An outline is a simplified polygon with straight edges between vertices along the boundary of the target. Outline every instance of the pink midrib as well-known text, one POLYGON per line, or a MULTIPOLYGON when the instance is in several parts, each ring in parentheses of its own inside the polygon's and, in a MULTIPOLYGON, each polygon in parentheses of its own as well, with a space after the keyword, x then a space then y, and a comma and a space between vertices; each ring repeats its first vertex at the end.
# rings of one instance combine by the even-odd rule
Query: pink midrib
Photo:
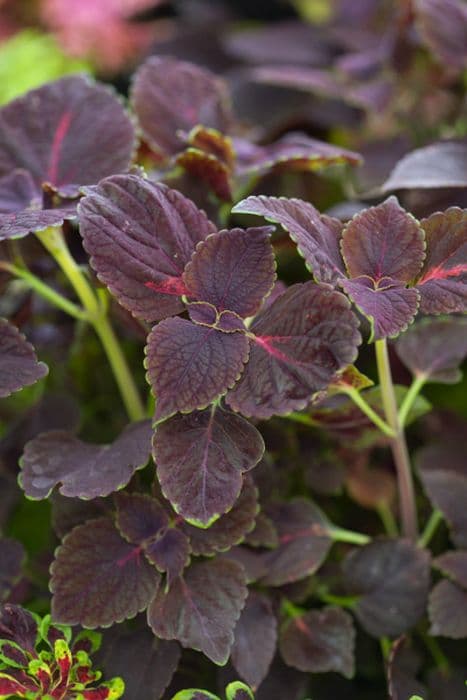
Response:
POLYGON ((49 164, 47 175, 48 180, 53 184, 59 184, 57 181, 59 161, 60 154, 64 139, 69 130, 72 117, 72 111, 66 111, 61 117, 54 135, 54 137, 51 149, 49 164))

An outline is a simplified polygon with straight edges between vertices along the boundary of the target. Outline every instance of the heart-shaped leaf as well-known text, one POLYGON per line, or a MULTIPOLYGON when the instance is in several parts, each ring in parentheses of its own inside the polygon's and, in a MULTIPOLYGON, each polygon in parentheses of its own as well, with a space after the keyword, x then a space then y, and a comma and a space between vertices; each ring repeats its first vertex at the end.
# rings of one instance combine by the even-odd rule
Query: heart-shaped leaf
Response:
POLYGON ((351 616, 340 608, 328 607, 321 610, 312 610, 304 614, 287 620, 281 629, 280 636, 280 649, 282 657, 287 664, 301 671, 315 673, 336 671, 348 678, 353 677, 355 662, 354 656, 355 632, 351 616))
POLYGON ((97 445, 83 442, 72 433, 64 431, 52 431, 41 434, 26 444, 21 462, 22 468, 20 483, 29 498, 41 500, 48 497, 54 487, 60 484, 59 492, 65 496, 89 499, 106 496, 122 488, 129 482, 135 471, 146 465, 151 454, 151 421, 141 421, 127 426, 118 438, 109 445, 97 445))
POLYGON ((226 401, 235 410, 245 415, 260 418, 268 418, 274 414, 286 414, 291 411, 304 408, 310 400, 312 394, 327 387, 338 371, 354 361, 357 354, 357 347, 361 340, 358 330, 358 322, 345 297, 327 286, 320 286, 310 282, 291 286, 261 313, 250 327, 252 341, 249 360, 238 384, 227 394, 226 401))
POLYGON ((6 397, 15 392, 38 381, 48 373, 48 367, 43 363, 38 361, 34 349, 16 327, 5 319, 0 318, 0 398, 6 397))
POLYGON ((196 245, 216 229, 203 212, 179 192, 160 184, 154 184, 135 175, 122 175, 108 178, 102 182, 82 200, 79 207, 80 227, 85 247, 91 258, 91 264, 100 279, 116 297, 121 304, 139 318, 154 321, 179 313, 184 309, 179 297, 185 292, 177 286, 187 262, 190 260, 196 245))
POLYGON ((233 561, 214 559, 193 565, 189 568, 185 577, 177 579, 168 592, 159 589, 148 610, 148 622, 156 636, 165 639, 177 639, 183 646, 201 651, 216 664, 223 665, 227 662, 234 639, 234 628, 245 602, 247 591, 243 567, 233 561))
POLYGON ((110 518, 103 517, 78 526, 67 535, 57 550, 51 569, 52 613, 54 620, 67 624, 78 624, 91 628, 105 626, 131 618, 146 608, 159 587, 160 575, 146 560, 140 549, 124 540, 110 518))
POLYGON ((175 416, 158 426, 154 439, 154 457, 162 490, 177 512, 195 525, 206 527, 233 506, 240 492, 243 480, 242 474, 255 466, 264 454, 264 443, 259 432, 245 419, 217 406, 213 406, 201 412, 175 416))

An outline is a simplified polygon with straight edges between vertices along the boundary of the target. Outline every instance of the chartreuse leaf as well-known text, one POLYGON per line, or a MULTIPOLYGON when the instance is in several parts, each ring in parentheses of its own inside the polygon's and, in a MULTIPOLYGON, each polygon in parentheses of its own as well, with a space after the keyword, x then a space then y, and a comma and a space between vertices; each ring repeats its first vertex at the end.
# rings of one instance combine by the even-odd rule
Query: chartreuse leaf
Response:
POLYGON ((357 319, 344 295, 329 288, 309 282, 291 286, 258 315, 250 327, 249 335, 251 344, 249 360, 239 382, 226 396, 226 402, 235 410, 245 415, 264 419, 276 414, 282 415, 305 407, 310 401, 312 394, 327 387, 337 372, 355 360, 358 346, 361 341, 357 319))
POLYGON ((425 232, 427 251, 423 267, 417 278, 416 287, 421 296, 420 305, 421 311, 426 314, 433 314, 463 312, 467 309, 467 210, 456 207, 452 207, 443 212, 438 212, 421 221, 421 226, 425 232))
POLYGON ((173 696, 172 700, 221 700, 218 696, 203 690, 197 689, 189 689, 187 690, 180 691, 174 696, 173 696))
POLYGON ((33 347, 25 338, 16 327, 5 319, 0 318, 0 398, 6 397, 19 390, 36 382, 48 373, 48 367, 43 363, 38 361, 33 347))
POLYGON ((254 700, 254 696, 252 691, 249 687, 244 684, 240 682, 236 681, 229 684, 226 689, 226 700, 254 700))
POLYGON ((177 191, 160 184, 155 184, 135 175, 116 175, 105 180, 82 200, 79 207, 80 229, 91 264, 98 276, 122 305, 138 318, 153 321, 161 319, 181 312, 184 307, 179 297, 185 292, 180 287, 180 278, 198 243, 216 230, 214 226, 196 205, 177 191))
POLYGON ((109 445, 96 445, 83 442, 72 433, 64 431, 53 431, 40 434, 26 445, 21 461, 22 469, 20 476, 20 484, 29 498, 40 499, 48 497, 54 487, 60 484, 59 491, 63 496, 91 499, 105 496, 124 487, 128 483, 135 471, 145 466, 150 456, 152 431, 150 421, 141 421, 127 426, 116 440, 109 445))
POLYGON ((240 493, 243 481, 242 475, 258 463, 264 453, 264 442, 258 430, 243 418, 214 404, 208 409, 187 414, 174 416, 157 427, 154 438, 154 454, 159 482, 164 493, 176 511, 191 523, 199 527, 207 527, 223 514, 231 509, 240 493))

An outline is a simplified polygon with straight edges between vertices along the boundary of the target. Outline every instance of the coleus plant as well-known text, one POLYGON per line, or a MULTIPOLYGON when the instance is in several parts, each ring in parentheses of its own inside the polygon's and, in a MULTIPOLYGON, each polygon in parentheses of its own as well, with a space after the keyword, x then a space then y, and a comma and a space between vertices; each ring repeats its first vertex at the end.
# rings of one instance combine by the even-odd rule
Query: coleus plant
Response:
MULTIPOLYGON (((336 672, 348 680, 355 674, 356 627, 382 643, 393 688, 405 668, 400 639, 414 629, 425 635, 427 603, 432 636, 466 637, 465 621, 450 611, 465 598, 464 553, 467 531, 462 500, 466 495, 465 465, 453 458, 446 467, 438 456, 449 448, 435 443, 421 448, 415 461, 427 499, 434 508, 420 537, 412 473, 404 427, 428 409, 419 394, 426 383, 456 383, 467 351, 464 319, 467 212, 455 207, 418 221, 393 198, 364 209, 345 225, 302 200, 253 195, 235 205, 233 214, 259 215, 287 230, 314 277, 288 286, 276 279, 276 259, 282 261, 272 226, 230 227, 224 210, 213 221, 182 192, 130 168, 134 139, 131 122, 118 101, 106 94, 129 128, 125 156, 112 165, 103 153, 99 171, 57 178, 43 189, 53 197, 53 209, 34 207, 6 215, 3 238, 20 237, 33 230, 76 291, 77 304, 21 265, 5 261, 1 266, 72 317, 95 327, 114 373, 131 422, 117 428, 106 444, 92 442, 61 426, 38 430, 23 441, 19 483, 30 500, 52 499, 55 528, 61 540, 49 571, 53 623, 111 628, 103 665, 108 676, 133 647, 139 649, 125 680, 131 698, 151 684, 155 698, 162 697, 180 661, 180 646, 201 652, 218 666, 230 662, 247 686, 232 684, 225 692, 263 699, 273 684, 301 700, 310 692, 302 685, 307 676, 336 672), (138 335, 147 335, 145 368, 152 394, 147 411, 110 321, 110 296, 136 319, 138 335), (336 526, 340 511, 327 507, 329 494, 344 482, 356 501, 381 513, 387 535, 380 536, 364 521, 360 533, 336 526), (63 206, 77 222, 90 267, 85 273, 70 252, 59 211, 63 206), (432 564, 446 576, 430 591, 430 541, 443 518, 448 524, 454 549, 439 552, 432 564), (363 337, 376 348, 378 386, 354 366, 363 337), (396 338, 395 352, 414 377, 411 387, 393 386, 387 339, 396 338), (373 465, 387 445, 392 449, 398 486, 401 529, 391 508, 395 480, 386 463, 373 465), (332 484, 303 475, 308 439, 332 484), (117 625, 145 611, 147 623, 141 630, 139 618, 120 638, 117 625), (306 493, 318 484, 325 496, 318 506, 306 493), (150 657, 161 678, 148 677, 145 659, 150 657), (58 217, 50 228, 43 215, 51 211, 58 217), (417 314, 442 314, 414 320, 417 314)), ((4 396, 42 378, 47 370, 11 322, 2 320, 0 386, 4 396)), ((168 161, 179 151, 179 129, 201 128, 196 133, 212 136, 223 113, 208 82, 206 102, 191 99, 196 113, 156 122, 165 135, 168 161)), ((0 538, 0 555, 7 563, 8 575, 0 580, 2 598, 14 596, 25 552, 10 538, 0 538)), ((49 140, 53 163, 61 163, 73 112, 49 140)), ((80 144, 81 154, 95 155, 93 130, 80 144)), ((50 158, 37 176, 37 194, 50 173, 50 158)), ((179 697, 217 697, 208 691, 183 691, 179 697)), ((57 87, 89 84, 75 77, 57 87)), ((33 104, 51 88, 33 92, 33 104)))

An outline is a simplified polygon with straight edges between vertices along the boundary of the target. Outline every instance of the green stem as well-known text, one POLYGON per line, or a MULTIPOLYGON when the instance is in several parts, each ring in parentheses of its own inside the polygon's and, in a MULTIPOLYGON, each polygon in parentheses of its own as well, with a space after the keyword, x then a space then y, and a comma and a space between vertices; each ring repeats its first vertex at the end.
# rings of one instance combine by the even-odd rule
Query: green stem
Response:
POLYGON ((424 643, 431 654, 435 662, 437 667, 442 674, 448 675, 450 671, 450 662, 441 648, 437 640, 425 631, 419 631, 419 634, 424 643))
POLYGON ((314 428, 317 424, 311 417, 305 414, 300 413, 296 412, 292 412, 283 416, 283 417, 289 420, 306 425, 314 428))
POLYGON ((324 603, 331 605, 335 605, 351 609, 354 608, 359 598, 358 596, 341 596, 332 594, 325 591, 321 591, 318 589, 317 593, 317 597, 324 603))
POLYGON ((391 652, 391 642, 389 638, 385 636, 384 636, 380 638, 380 645, 383 658, 383 659, 386 663, 389 659, 391 652))
POLYGON ((442 512, 437 509, 433 510, 429 519, 418 541, 419 546, 424 548, 427 547, 443 518, 442 512))
POLYGON ((387 423, 394 430, 395 436, 390 438, 390 443, 397 473, 398 488, 402 526, 402 530, 405 536, 416 541, 418 529, 414 488, 411 468, 404 430, 399 421, 397 404, 391 372, 386 339, 382 339, 375 342, 377 364, 383 403, 387 423))
POLYGON ((325 534, 329 536, 334 541, 345 542, 360 545, 364 545, 370 542, 371 538, 365 534, 349 530, 332 525, 328 528, 323 528, 325 534))
POLYGON ((405 396, 398 413, 400 426, 402 427, 406 424, 408 415, 418 395, 426 382, 426 378, 424 375, 420 375, 415 377, 405 396))
POLYGON ((49 302, 75 318, 79 320, 87 320, 88 317, 86 311, 82 309, 42 281, 28 270, 6 262, 1 262, 0 268, 21 279, 27 282, 28 286, 49 302))
POLYGON ((298 617, 304 614, 305 610, 295 605, 287 598, 283 598, 281 602, 281 612, 285 615, 293 618, 298 617))
POLYGON ((131 420, 139 420, 145 418, 145 411, 130 371, 120 345, 107 316, 105 306, 101 303, 69 251, 62 232, 59 228, 52 227, 36 234, 40 240, 56 261, 68 279, 87 312, 86 317, 93 326, 100 339, 112 369, 126 409, 131 420))
POLYGON ((390 537, 397 537, 399 533, 398 534, 398 529, 397 524, 392 511, 390 507, 387 503, 381 503, 377 506, 377 510, 386 532, 390 537))
POLYGON ((392 438, 395 437, 395 432, 392 427, 380 417, 363 398, 356 388, 352 387, 347 387, 343 390, 360 409, 383 433, 392 438))

